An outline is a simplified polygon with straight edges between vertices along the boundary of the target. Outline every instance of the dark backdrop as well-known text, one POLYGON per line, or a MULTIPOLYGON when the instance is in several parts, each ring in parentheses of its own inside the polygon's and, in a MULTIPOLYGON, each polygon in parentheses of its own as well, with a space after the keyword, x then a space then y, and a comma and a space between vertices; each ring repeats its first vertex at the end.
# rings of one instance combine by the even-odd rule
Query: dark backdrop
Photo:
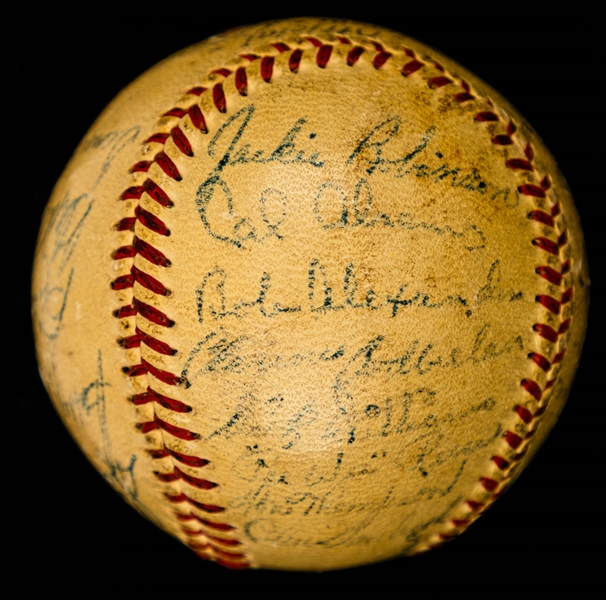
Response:
POLYGON ((9 569, 10 598, 49 598, 59 593, 68 598, 132 597, 137 598, 246 594, 282 597, 292 594, 438 596, 447 594, 486 597, 545 597, 556 592, 580 598, 596 598, 603 503, 600 491, 603 468, 601 405, 605 399, 597 378, 603 351, 598 345, 599 312, 604 296, 601 237, 603 192, 603 63, 597 19, 578 2, 564 12, 529 8, 523 3, 449 3, 441 9, 431 3, 399 3, 396 11, 374 2, 363 9, 331 7, 330 3, 285 3, 274 11, 252 2, 239 9, 235 3, 138 3, 134 7, 88 3, 79 10, 57 3, 12 5, 3 26, 2 111, 2 188, 4 205, 5 261, 10 277, 5 279, 4 346, 11 363, 4 370, 5 391, 2 410, 5 440, 2 465, 8 549, 15 563, 9 569), (201 560, 131 510, 87 463, 53 411, 36 369, 29 313, 29 280, 37 230, 44 205, 70 155, 96 116, 122 87, 167 55, 230 27, 277 17, 324 15, 362 20, 390 27, 433 46, 470 69, 506 96, 537 130, 555 156, 572 189, 585 229, 593 283, 592 312, 585 353, 569 402, 547 443, 509 492, 458 540, 426 555, 346 571, 318 574, 259 571, 231 572, 201 560))

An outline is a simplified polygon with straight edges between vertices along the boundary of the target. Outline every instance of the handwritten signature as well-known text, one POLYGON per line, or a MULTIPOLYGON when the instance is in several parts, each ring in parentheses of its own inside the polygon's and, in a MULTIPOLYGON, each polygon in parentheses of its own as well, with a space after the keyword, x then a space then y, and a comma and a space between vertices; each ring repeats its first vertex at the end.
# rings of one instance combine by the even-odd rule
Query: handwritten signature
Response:
POLYGON ((415 289, 408 283, 394 283, 394 288, 380 295, 363 282, 355 263, 348 263, 343 269, 341 280, 332 279, 321 261, 315 258, 308 265, 306 281, 302 282, 301 290, 306 290, 307 302, 288 305, 279 299, 280 293, 271 274, 265 271, 261 274, 258 286, 248 301, 239 296, 242 292, 240 280, 231 282, 226 270, 217 266, 206 274, 196 292, 196 307, 199 324, 206 324, 209 319, 216 321, 229 317, 246 318, 254 312, 266 318, 273 318, 292 313, 322 313, 347 310, 388 310, 393 318, 400 316, 407 309, 414 307, 435 310, 451 306, 466 309, 466 316, 471 316, 472 308, 486 302, 508 302, 520 300, 523 292, 502 287, 500 261, 496 260, 491 264, 484 282, 478 289, 466 294, 462 292, 441 296, 424 289, 415 289), (238 296, 228 301, 228 290, 236 290, 238 296))
POLYGON ((94 134, 84 140, 76 150, 76 154, 84 153, 93 150, 103 149, 108 151, 106 155, 96 178, 92 185, 92 190, 96 189, 99 184, 108 172, 115 158, 127 145, 135 142, 140 134, 140 126, 134 126, 126 130, 113 130, 109 132, 101 134, 94 134))
POLYGON ((55 339, 59 333, 67 303, 75 268, 71 264, 72 255, 79 242, 85 222, 91 212, 93 200, 87 193, 72 198, 69 191, 62 202, 50 208, 40 236, 39 247, 45 249, 46 253, 39 258, 45 272, 44 283, 34 299, 37 303, 38 329, 49 339, 55 339))
POLYGON ((411 176, 424 179, 435 184, 445 184, 484 196, 492 200, 500 199, 507 207, 517 206, 518 198, 516 191, 507 187, 499 187, 484 179, 477 169, 463 169, 444 162, 440 164, 429 164, 433 157, 443 160, 444 156, 439 150, 428 151, 434 147, 437 130, 435 126, 428 128, 414 147, 402 155, 390 154, 402 123, 398 114, 386 119, 372 129, 360 142, 347 159, 347 164, 358 164, 363 165, 368 176, 378 173, 390 174, 396 178, 411 176))
POLYGON ((101 445, 97 455, 106 467, 101 473, 108 482, 122 491, 122 493, 138 506, 138 492, 135 474, 136 455, 132 454, 125 463, 115 458, 112 447, 110 429, 107 422, 106 403, 106 390, 111 384, 105 380, 104 373, 102 351, 98 349, 96 365, 97 371, 95 378, 80 390, 72 394, 67 400, 62 402, 64 409, 76 422, 81 423, 83 427, 96 427, 100 433, 101 445), (96 424, 86 422, 93 418, 96 424))

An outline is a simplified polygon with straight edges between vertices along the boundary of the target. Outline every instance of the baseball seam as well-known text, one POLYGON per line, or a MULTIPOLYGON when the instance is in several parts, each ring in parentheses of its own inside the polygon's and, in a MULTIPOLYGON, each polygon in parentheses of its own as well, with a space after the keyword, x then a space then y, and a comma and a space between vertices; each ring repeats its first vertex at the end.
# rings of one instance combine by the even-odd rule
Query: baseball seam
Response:
MULTIPOLYGON (((550 323, 536 323, 532 330, 554 348, 551 356, 532 351, 527 357, 547 376, 543 388, 536 377, 521 380, 520 385, 532 402, 517 404, 513 408, 518 426, 504 433, 504 452, 489 459, 494 466, 478 482, 478 489, 451 512, 457 516, 444 523, 444 532, 433 535, 427 546, 415 548, 420 551, 439 545, 462 532, 505 490, 528 446, 548 405, 550 388, 554 385, 564 353, 571 318, 569 306, 573 295, 568 240, 559 203, 552 201, 550 177, 538 173, 531 145, 523 140, 513 120, 486 98, 475 93, 466 81, 448 73, 439 62, 427 56, 419 57, 410 48, 404 48, 404 62, 399 71, 405 78, 421 76, 421 72, 435 69, 438 73, 427 77, 428 86, 435 90, 455 90, 453 97, 460 104, 482 99, 491 109, 475 113, 475 123, 492 123, 503 125, 504 132, 492 136, 491 143, 497 146, 515 146, 522 156, 506 159, 505 164, 511 170, 527 176, 517 189, 520 194, 534 199, 538 204, 527 216, 544 229, 532 241, 539 251, 560 259, 560 270, 548 265, 537 266, 535 273, 559 291, 559 298, 552 294, 536 295, 536 302, 560 321, 555 328, 550 323)), ((186 494, 187 486, 202 490, 217 488, 218 484, 198 476, 197 469, 203 469, 210 461, 200 457, 181 453, 171 448, 170 437, 186 440, 200 439, 199 434, 171 424, 159 417, 154 409, 154 420, 137 424, 141 432, 160 431, 163 446, 149 451, 153 459, 168 459, 172 461, 172 473, 154 472, 160 482, 178 485, 179 493, 164 495, 171 504, 189 512, 175 511, 187 544, 198 555, 232 568, 246 568, 254 563, 244 552, 233 552, 242 543, 233 532, 235 528, 230 524, 199 516, 193 509, 210 516, 227 511, 225 507, 200 502, 186 494), (201 530, 187 527, 194 522, 201 525, 201 530)), ((133 231, 132 242, 115 250, 113 260, 131 260, 130 272, 115 279, 111 285, 114 290, 133 289, 132 303, 115 310, 113 316, 123 319, 139 316, 160 327, 171 327, 175 324, 168 315, 137 297, 135 283, 158 296, 170 296, 170 292, 161 281, 134 264, 136 255, 158 267, 169 268, 172 261, 159 250, 135 234, 135 223, 161 236, 169 236, 170 232, 164 221, 141 206, 139 202, 144 194, 163 210, 174 208, 173 200, 152 178, 149 169, 154 163, 171 179, 178 182, 181 178, 177 164, 161 149, 153 159, 137 162, 130 172, 148 174, 142 185, 127 188, 119 199, 136 201, 132 216, 124 218, 116 225, 117 231, 133 231)), ((179 121, 167 132, 153 133, 144 144, 157 144, 162 148, 170 139, 184 157, 194 157, 192 145, 179 124, 186 117, 201 134, 210 133, 197 98, 206 93, 211 94, 214 107, 220 113, 227 113, 228 103, 222 81, 233 76, 238 95, 248 96, 248 74, 246 65, 235 69, 219 68, 211 72, 224 79, 209 87, 192 87, 187 94, 196 99, 185 107, 174 107, 162 115, 164 119, 171 116, 179 121)), ((260 63, 259 76, 268 84, 272 82, 275 57, 288 52, 288 69, 297 74, 304 53, 315 52, 314 61, 319 68, 326 69, 333 54, 333 45, 307 35, 311 47, 293 48, 283 41, 270 44, 278 54, 240 54, 243 61, 260 63)), ((133 396, 132 401, 136 406, 152 404, 177 413, 191 412, 191 406, 153 390, 154 379, 171 387, 185 384, 179 376, 156 367, 141 357, 140 362, 122 369, 130 377, 147 376, 147 392, 133 396)), ((383 68, 395 56, 375 40, 370 40, 369 48, 354 44, 345 36, 336 36, 337 43, 353 46, 345 56, 346 65, 354 67, 364 53, 372 54, 372 64, 377 69, 383 68)), ((143 344, 159 355, 172 356, 178 351, 135 325, 135 334, 118 340, 124 349, 137 349, 143 344)))

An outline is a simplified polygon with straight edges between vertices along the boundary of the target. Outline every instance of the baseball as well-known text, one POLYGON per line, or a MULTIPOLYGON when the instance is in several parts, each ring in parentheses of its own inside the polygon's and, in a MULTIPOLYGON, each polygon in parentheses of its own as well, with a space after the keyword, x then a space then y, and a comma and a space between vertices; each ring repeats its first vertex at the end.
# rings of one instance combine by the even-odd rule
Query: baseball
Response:
POLYGON ((433 49, 393 31, 359 22, 306 18, 263 23, 220 34, 160 62, 121 92, 88 131, 54 189, 41 226, 33 276, 33 315, 40 372, 57 411, 89 460, 130 505, 201 557, 228 567, 318 571, 345 568, 428 551, 460 535, 510 486, 546 438, 567 399, 585 334, 589 282, 579 219, 564 178, 537 134, 505 99, 471 73, 433 49))

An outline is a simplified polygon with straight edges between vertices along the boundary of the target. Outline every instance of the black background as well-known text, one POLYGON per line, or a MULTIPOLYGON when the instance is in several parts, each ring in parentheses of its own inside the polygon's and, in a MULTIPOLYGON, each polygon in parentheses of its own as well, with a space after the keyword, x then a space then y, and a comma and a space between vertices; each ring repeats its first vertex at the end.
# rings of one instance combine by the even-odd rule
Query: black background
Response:
POLYGON ((577 598, 597 598, 603 514, 601 483, 604 471, 599 370, 603 351, 598 345, 598 313, 603 303, 601 236, 604 168, 603 91, 604 68, 598 20, 579 1, 565 11, 530 8, 521 3, 495 4, 449 3, 445 9, 428 3, 399 4, 395 12, 376 2, 359 9, 322 3, 285 3, 273 9, 249 3, 243 9, 231 3, 149 3, 105 5, 96 2, 78 9, 52 3, 12 5, 3 26, 2 181, 6 264, 11 277, 4 280, 4 327, 8 329, 9 368, 5 370, 4 430, 8 435, 2 459, 5 530, 11 535, 6 545, 15 563, 8 576, 9 598, 47 598, 60 593, 66 598, 112 597, 151 598, 159 596, 202 598, 209 594, 260 594, 273 598, 294 594, 344 595, 369 594, 436 597, 445 594, 485 597, 571 595, 577 598), (37 374, 29 313, 29 282, 34 246, 42 210, 55 182, 87 128, 117 92, 145 70, 173 52, 230 27, 275 18, 309 15, 335 16, 371 22, 395 29, 433 46, 471 70, 506 96, 537 130, 558 161, 572 189, 584 226, 593 282, 592 309, 584 355, 567 407, 544 447, 505 497, 457 540, 423 556, 343 571, 319 574, 260 571, 232 572, 202 561, 130 509, 88 464, 56 416, 37 374))

